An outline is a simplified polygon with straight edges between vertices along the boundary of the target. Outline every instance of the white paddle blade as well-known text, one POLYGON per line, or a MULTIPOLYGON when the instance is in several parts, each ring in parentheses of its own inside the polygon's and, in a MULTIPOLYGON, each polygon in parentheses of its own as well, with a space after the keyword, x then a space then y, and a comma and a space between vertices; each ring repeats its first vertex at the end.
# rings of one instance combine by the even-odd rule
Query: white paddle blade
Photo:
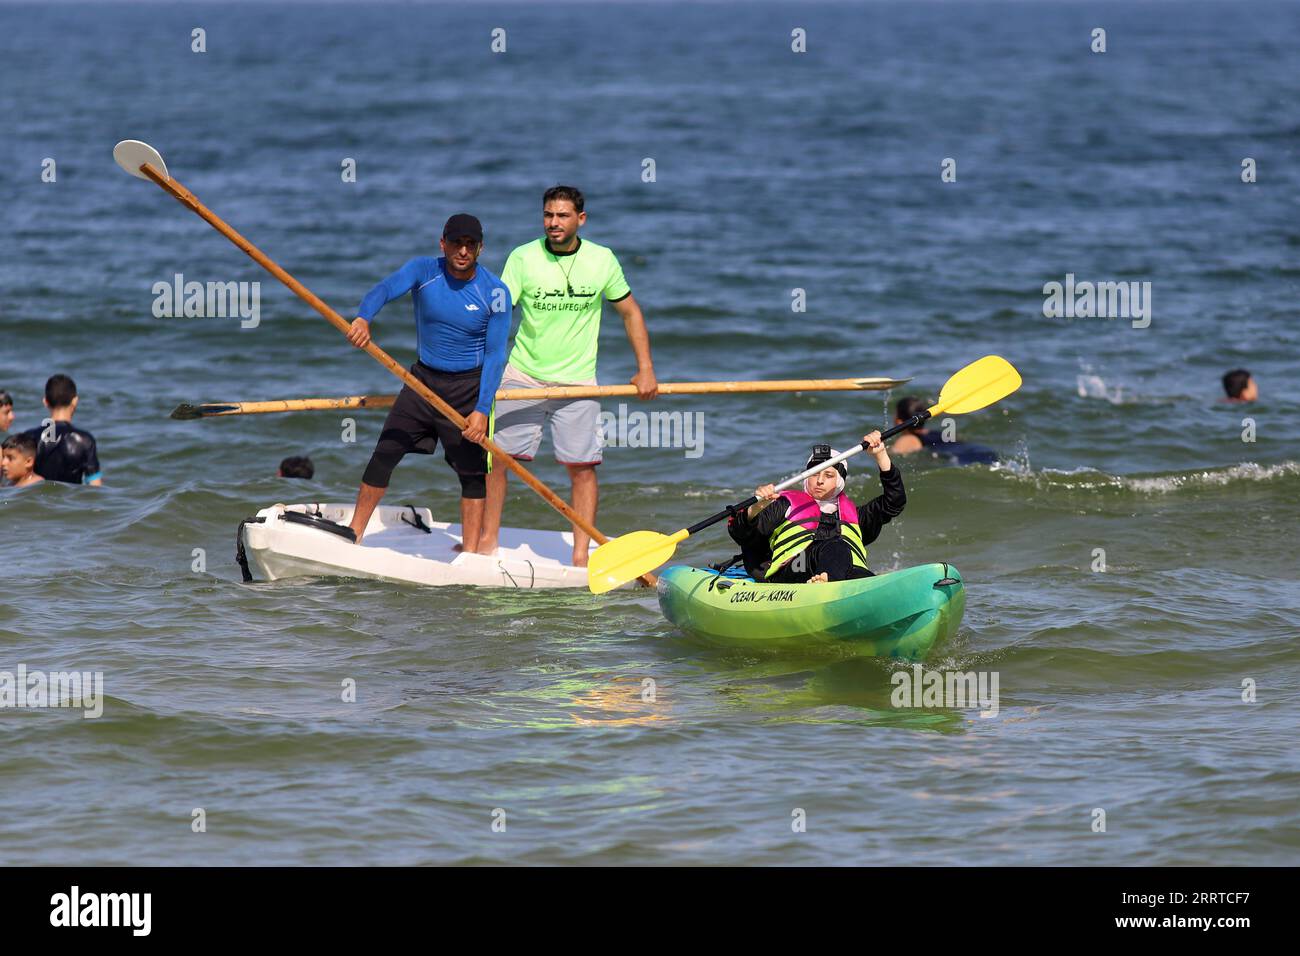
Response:
POLYGON ((158 152, 148 144, 138 140, 123 140, 114 147, 113 153, 115 161, 127 172, 141 179, 149 179, 140 169, 146 162, 166 179, 170 179, 166 166, 158 152))

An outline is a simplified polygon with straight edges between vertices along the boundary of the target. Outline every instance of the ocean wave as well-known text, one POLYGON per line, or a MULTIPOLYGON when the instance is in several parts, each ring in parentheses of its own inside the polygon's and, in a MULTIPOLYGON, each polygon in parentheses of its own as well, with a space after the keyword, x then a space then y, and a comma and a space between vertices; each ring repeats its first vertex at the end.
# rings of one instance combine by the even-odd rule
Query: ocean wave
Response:
POLYGON ((1150 395, 1138 393, 1130 386, 1109 383, 1100 375, 1085 372, 1076 375, 1076 393, 1079 398, 1086 400, 1099 400, 1114 406, 1147 406, 1157 405, 1170 406, 1189 401, 1197 401, 1197 396, 1188 394, 1184 395, 1150 395))
MULTIPOLYGON (((1127 475, 1112 474, 1089 467, 1069 469, 1033 468, 1022 449, 1019 455, 988 466, 913 468, 909 477, 914 484, 936 482, 943 486, 952 485, 962 493, 979 495, 978 488, 992 483, 1028 486, 1039 492, 1111 492, 1152 495, 1228 487, 1241 483, 1264 483, 1284 481, 1300 477, 1300 462, 1290 460, 1271 464, 1245 462, 1219 467, 1170 472, 1127 475)), ((660 500, 689 499, 731 500, 752 493, 752 489, 660 481, 652 489, 626 482, 608 482, 601 489, 611 505, 624 501, 643 501, 646 492, 653 492, 660 500)), ((849 484, 849 494, 863 501, 876 493, 874 480, 852 475, 849 484)), ((918 493, 915 505, 922 505, 923 497, 918 493)))
POLYGON ((1028 469, 1018 462, 999 462, 986 470, 1010 480, 1031 482, 1043 489, 1084 490, 1116 490, 1152 495, 1188 490, 1228 486, 1236 482, 1266 482, 1300 476, 1300 463, 1292 461, 1263 465, 1253 462, 1244 462, 1224 467, 1158 474, 1126 476, 1110 474, 1083 467, 1069 470, 1046 468, 1036 471, 1028 469))
POLYGON ((1165 493, 1189 487, 1206 487, 1227 485, 1235 481, 1269 481, 1279 478, 1300 475, 1300 463, 1288 462, 1272 465, 1261 465, 1251 462, 1247 462, 1221 469, 1200 471, 1145 478, 1123 478, 1124 485, 1133 490, 1146 493, 1165 493))

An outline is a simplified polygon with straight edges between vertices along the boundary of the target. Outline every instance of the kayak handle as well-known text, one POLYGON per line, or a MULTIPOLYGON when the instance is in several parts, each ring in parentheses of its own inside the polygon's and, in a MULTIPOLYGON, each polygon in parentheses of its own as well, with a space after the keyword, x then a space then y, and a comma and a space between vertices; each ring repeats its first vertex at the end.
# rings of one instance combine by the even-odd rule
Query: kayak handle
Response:
POLYGON ((943 562, 945 577, 934 583, 933 587, 937 589, 941 587, 956 585, 960 583, 958 579, 948 577, 949 567, 948 563, 943 562))

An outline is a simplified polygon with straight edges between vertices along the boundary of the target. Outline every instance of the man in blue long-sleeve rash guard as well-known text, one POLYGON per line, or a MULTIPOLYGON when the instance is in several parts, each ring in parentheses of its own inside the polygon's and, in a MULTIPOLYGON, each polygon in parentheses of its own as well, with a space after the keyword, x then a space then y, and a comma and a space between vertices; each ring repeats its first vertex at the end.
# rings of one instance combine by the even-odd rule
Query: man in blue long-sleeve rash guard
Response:
POLYGON ((369 325, 375 314, 387 303, 410 292, 413 298, 419 359, 410 369, 413 375, 468 420, 466 429, 460 430, 409 387, 403 387, 389 413, 361 482, 351 526, 359 545, 370 518, 384 494, 395 466, 406 453, 432 454, 441 440, 446 460, 456 473, 461 485, 461 516, 463 549, 477 551, 486 491, 487 453, 480 444, 487 436, 491 408, 505 367, 512 305, 508 289, 497 276, 476 262, 482 249, 482 226, 475 217, 461 213, 447 220, 440 243, 443 257, 416 257, 365 294, 347 339, 360 349, 370 342, 369 325))

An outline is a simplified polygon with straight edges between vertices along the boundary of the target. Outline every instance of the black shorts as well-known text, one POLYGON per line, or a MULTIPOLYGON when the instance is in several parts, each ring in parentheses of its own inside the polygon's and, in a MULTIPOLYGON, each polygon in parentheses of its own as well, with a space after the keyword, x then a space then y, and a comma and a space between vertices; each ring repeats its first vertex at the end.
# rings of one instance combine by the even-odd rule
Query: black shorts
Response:
MULTIPOLYGON (((459 477, 466 497, 483 497, 488 463, 486 449, 464 439, 460 429, 408 386, 403 386, 390 410, 363 478, 364 483, 377 487, 387 487, 395 467, 407 453, 433 454, 441 441, 445 459, 459 477)), ((442 372, 417 362, 410 369, 411 374, 466 418, 473 412, 478 401, 481 369, 458 372, 442 372)))

